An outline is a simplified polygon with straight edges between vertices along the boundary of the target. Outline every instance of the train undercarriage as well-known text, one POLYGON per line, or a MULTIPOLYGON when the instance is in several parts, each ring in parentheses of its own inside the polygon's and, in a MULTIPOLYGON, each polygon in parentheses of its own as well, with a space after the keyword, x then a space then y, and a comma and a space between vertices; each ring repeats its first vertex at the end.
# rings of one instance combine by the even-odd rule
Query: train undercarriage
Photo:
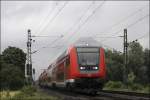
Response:
POLYGON ((80 79, 75 79, 75 81, 74 82, 70 82, 66 83, 66 88, 70 91, 76 91, 86 93, 95 94, 99 91, 102 90, 104 84, 104 80, 97 78, 78 78, 80 79))
POLYGON ((53 82, 46 84, 44 83, 40 84, 40 87, 48 87, 57 88, 55 87, 60 88, 64 88, 69 91, 74 92, 78 92, 92 94, 94 95, 97 94, 98 91, 102 90, 104 84, 104 80, 97 78, 79 78, 71 81, 63 82, 53 82))

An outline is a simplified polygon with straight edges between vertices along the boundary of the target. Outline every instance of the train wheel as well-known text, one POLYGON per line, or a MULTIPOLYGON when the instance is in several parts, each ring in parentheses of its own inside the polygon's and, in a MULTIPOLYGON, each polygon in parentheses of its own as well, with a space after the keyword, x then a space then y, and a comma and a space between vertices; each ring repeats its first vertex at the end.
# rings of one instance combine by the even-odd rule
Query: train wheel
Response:
POLYGON ((93 90, 89 93, 94 96, 97 95, 97 91, 93 90))
POLYGON ((100 84, 100 90, 102 90, 104 86, 104 84, 100 84))
POLYGON ((72 91, 72 87, 70 83, 67 83, 66 87, 68 91, 72 91))
POLYGON ((56 83, 52 83, 52 88, 56 88, 56 83))

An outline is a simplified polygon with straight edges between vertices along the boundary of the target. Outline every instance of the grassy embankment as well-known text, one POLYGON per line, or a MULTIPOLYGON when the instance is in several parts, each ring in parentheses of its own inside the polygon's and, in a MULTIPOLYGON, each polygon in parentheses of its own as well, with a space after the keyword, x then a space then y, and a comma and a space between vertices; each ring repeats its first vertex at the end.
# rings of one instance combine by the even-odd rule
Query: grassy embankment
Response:
POLYGON ((106 90, 122 91, 132 92, 145 93, 150 93, 150 84, 148 85, 143 85, 134 83, 126 85, 125 85, 121 82, 110 81, 106 83, 103 89, 106 90))
MULTIPOLYGON (((36 87, 30 86, 25 86, 27 87, 23 87, 21 90, 15 91, 0 91, 0 99, 3 100, 59 100, 59 98, 57 97, 51 96, 47 94, 40 91, 41 90, 36 89, 36 87)), ((106 90, 122 91, 134 92, 143 93, 149 93, 150 91, 150 84, 148 85, 142 86, 144 85, 137 84, 133 83, 135 84, 128 84, 128 86, 124 85, 122 82, 118 82, 110 81, 106 83, 103 89, 106 90)))
POLYGON ((35 87, 31 86, 25 86, 27 87, 23 87, 21 90, 15 91, 2 91, 0 92, 0 96, 1 100, 60 100, 56 97, 54 97, 44 93, 39 90, 38 91, 35 87))

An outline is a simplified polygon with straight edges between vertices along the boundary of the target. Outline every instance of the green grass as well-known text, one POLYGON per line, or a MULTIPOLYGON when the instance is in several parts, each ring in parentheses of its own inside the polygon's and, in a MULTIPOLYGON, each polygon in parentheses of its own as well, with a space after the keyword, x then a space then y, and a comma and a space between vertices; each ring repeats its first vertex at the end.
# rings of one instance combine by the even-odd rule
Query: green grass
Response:
POLYGON ((134 83, 126 85, 125 86, 122 82, 116 81, 110 81, 106 83, 103 89, 106 90, 122 91, 132 92, 145 93, 150 93, 150 85, 145 85, 145 86, 140 84, 134 83))
POLYGON ((1 98, 0 96, 1 100, 59 100, 58 97, 51 96, 48 94, 44 93, 39 90, 38 91, 35 87, 29 86, 27 86, 18 91, 2 91, 0 92, 1 94, 1 98))
POLYGON ((19 93, 19 91, 14 91, 4 90, 6 91, 2 90, 4 91, 0 91, 0 97, 1 99, 8 98, 8 97, 11 98, 15 95, 19 93))

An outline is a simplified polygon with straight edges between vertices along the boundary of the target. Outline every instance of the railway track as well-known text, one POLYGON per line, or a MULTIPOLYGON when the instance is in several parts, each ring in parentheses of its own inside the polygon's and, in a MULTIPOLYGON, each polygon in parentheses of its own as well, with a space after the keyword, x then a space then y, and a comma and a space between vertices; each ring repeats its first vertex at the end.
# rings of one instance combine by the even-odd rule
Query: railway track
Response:
POLYGON ((101 95, 104 95, 110 97, 123 100, 150 100, 150 98, 149 94, 141 93, 131 92, 117 91, 103 90, 102 91, 98 93, 101 95))
POLYGON ((109 91, 103 90, 96 95, 92 96, 94 95, 85 94, 87 93, 72 92, 66 91, 67 90, 61 88, 61 89, 46 88, 42 89, 44 88, 38 88, 42 91, 45 92, 50 95, 55 96, 59 98, 61 99, 59 100, 150 100, 150 98, 149 94, 137 93, 131 92, 115 91, 109 91))

